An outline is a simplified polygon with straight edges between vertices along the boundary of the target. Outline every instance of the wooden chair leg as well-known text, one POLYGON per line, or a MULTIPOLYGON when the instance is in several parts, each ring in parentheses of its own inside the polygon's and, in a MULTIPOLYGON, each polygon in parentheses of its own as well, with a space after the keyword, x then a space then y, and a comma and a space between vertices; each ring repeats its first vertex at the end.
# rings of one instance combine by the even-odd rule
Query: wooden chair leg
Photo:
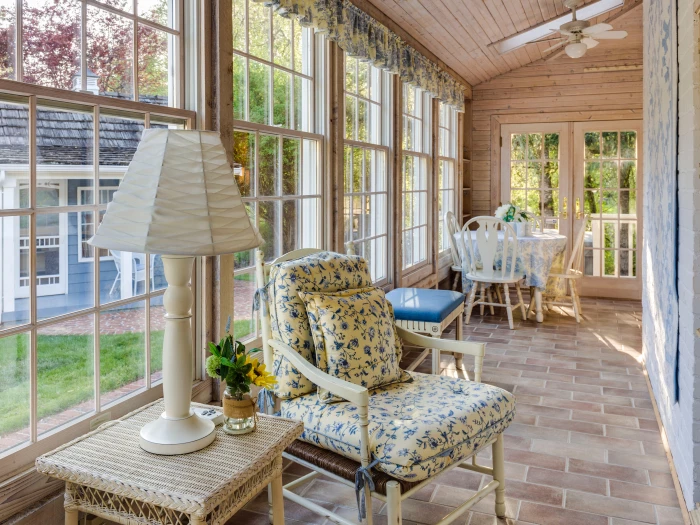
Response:
POLYGON ((583 313, 581 305, 580 297, 576 288, 576 283, 573 279, 571 282, 572 291, 575 293, 576 301, 576 302, 578 309, 579 318, 583 316, 583 313))
POLYGON ((512 308, 509 293, 508 284, 504 283, 503 285, 508 319, 510 329, 512 330, 514 329, 513 316, 512 308))
MULTIPOLYGON (((456 340, 461 341, 463 338, 463 322, 464 314, 460 313, 456 320, 456 340)), ((463 354, 459 353, 454 353, 455 363, 457 369, 459 370, 463 368, 463 354)))
POLYGON ((469 325, 471 315, 475 300, 476 296, 476 291, 478 284, 477 282, 472 283, 472 288, 470 292, 468 300, 465 324, 469 325))
POLYGON ((527 315, 528 319, 532 312, 535 307, 535 294, 534 287, 530 287, 529 289, 530 297, 530 302, 528 306, 527 315))
POLYGON ((499 482, 499 485, 495 492, 495 513, 497 517, 504 518, 506 513, 505 500, 505 475, 504 454, 503 435, 500 434, 492 446, 493 479, 499 482))
MULTIPOLYGON (((490 284, 487 288, 487 295, 489 303, 493 303, 493 296, 490 284)), ((494 313, 494 308, 492 304, 490 306, 489 304, 490 313, 493 317, 494 313)))
POLYGON ((516 283, 516 289, 520 307, 521 314, 523 320, 526 320, 528 314, 526 310, 525 305, 523 298, 521 289, 518 283, 516 283))
POLYGON ((499 287, 497 286, 495 288, 496 290, 496 294, 498 299, 498 303, 503 304, 503 300, 501 292, 499 287))
POLYGON ((386 486, 387 506, 387 523, 390 525, 401 525, 402 521, 401 504, 401 492, 399 483, 395 481, 389 481, 386 486))
POLYGON ((577 323, 580 323, 580 314, 578 300, 575 285, 572 280, 570 283, 570 291, 575 318, 577 323))
POLYGON ((479 283, 480 285, 480 297, 479 301, 481 302, 480 307, 480 314, 482 317, 484 316, 485 306, 483 303, 486 301, 485 290, 485 283, 479 283))
POLYGON ((461 274, 457 272, 455 272, 455 275, 452 286, 452 290, 455 291, 457 290, 457 287, 461 274))

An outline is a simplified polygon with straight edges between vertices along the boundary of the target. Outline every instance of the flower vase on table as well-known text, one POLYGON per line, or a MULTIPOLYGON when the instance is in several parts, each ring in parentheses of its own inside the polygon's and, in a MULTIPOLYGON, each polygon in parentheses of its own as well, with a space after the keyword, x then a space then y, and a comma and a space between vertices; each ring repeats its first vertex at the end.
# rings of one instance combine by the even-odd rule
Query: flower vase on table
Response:
POLYGON ((210 342, 209 348, 212 355, 207 358, 206 365, 207 373, 212 377, 226 382, 226 388, 223 398, 224 425, 223 430, 230 434, 246 434, 255 430, 256 424, 256 411, 255 400, 250 397, 250 386, 255 385, 262 388, 272 388, 276 383, 276 379, 254 355, 262 351, 257 347, 247 351, 244 344, 234 340, 232 334, 228 333, 217 345, 210 342))
POLYGON ((526 237, 531 235, 531 226, 527 214, 518 207, 510 203, 506 203, 498 207, 495 213, 495 217, 509 223, 513 226, 517 237, 526 237))

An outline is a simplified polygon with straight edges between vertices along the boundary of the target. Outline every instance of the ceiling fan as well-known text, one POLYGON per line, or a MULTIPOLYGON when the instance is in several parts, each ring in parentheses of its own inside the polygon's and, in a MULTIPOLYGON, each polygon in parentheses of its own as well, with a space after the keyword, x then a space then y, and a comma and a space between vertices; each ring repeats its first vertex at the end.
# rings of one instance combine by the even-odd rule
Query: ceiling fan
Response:
POLYGON ((564 5, 572 11, 572 20, 561 25, 557 31, 561 34, 562 40, 544 51, 542 53, 547 53, 566 45, 564 49, 567 55, 572 58, 579 58, 585 55, 586 51, 591 48, 595 47, 599 44, 598 40, 605 39, 624 39, 627 35, 627 31, 612 31, 613 27, 609 24, 603 23, 592 25, 589 20, 578 20, 576 16, 576 10, 583 4, 583 0, 564 0, 564 5))

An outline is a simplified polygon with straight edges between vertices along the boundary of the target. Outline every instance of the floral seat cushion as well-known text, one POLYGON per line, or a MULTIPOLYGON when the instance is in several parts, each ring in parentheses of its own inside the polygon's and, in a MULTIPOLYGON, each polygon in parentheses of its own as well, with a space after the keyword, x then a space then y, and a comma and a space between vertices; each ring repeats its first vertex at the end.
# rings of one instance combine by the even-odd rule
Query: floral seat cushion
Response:
MULTIPOLYGON (((374 459, 379 461, 375 468, 395 478, 410 481, 420 481, 433 476, 452 464, 469 456, 480 449, 508 427, 515 415, 515 399, 513 394, 497 387, 450 377, 413 373, 413 382, 391 384, 374 389, 370 394, 369 417, 370 451, 374 459)), ((325 404, 312 394, 281 402, 281 416, 303 421, 305 429, 300 439, 360 462, 360 432, 359 417, 355 406, 348 402, 325 404)))
MULTIPOLYGON (((337 291, 370 287, 372 283, 367 261, 358 256, 345 255, 332 252, 318 252, 298 259, 275 264, 271 268, 267 288, 272 338, 288 345, 296 351, 311 364, 316 365, 314 342, 304 303, 298 293, 303 292, 329 293, 337 291)), ((278 382, 274 394, 283 400, 316 391, 315 385, 296 370, 287 359, 275 352, 272 370, 277 377, 278 382)))

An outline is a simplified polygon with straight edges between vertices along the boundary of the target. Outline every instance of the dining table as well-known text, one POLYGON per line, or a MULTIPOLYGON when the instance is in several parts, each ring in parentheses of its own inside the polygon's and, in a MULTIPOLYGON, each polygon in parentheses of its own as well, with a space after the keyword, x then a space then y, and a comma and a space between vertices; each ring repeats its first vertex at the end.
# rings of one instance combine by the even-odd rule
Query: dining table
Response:
MULTIPOLYGON (((566 283, 561 279, 550 278, 550 273, 562 273, 564 268, 564 259, 568 238, 556 230, 547 229, 517 237, 517 251, 516 270, 521 272, 525 275, 524 284, 534 291, 535 311, 537 322, 543 322, 544 318, 542 301, 543 293, 547 296, 560 296, 566 293, 566 283)), ((498 231, 499 241, 495 263, 495 268, 500 268, 503 254, 503 231, 498 231)), ((466 259, 459 236, 464 235, 464 247, 469 240, 467 232, 456 232, 455 238, 463 263, 466 259)), ((462 271, 463 294, 469 292, 473 284, 466 276, 468 272, 462 271)), ((475 256, 479 258, 476 236, 471 235, 475 256)))

